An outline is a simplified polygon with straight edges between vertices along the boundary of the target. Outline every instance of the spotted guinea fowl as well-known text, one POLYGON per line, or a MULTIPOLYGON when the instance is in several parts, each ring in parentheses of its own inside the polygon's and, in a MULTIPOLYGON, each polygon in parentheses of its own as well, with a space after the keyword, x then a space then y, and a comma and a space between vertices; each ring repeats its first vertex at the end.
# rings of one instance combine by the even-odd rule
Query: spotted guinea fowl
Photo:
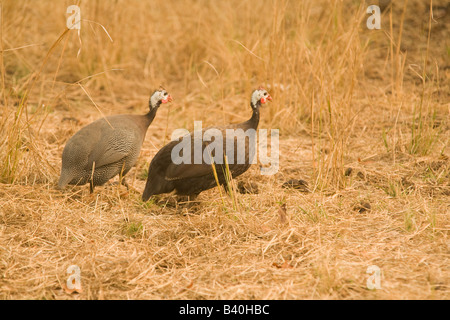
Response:
MULTIPOLYGON (((67 185, 82 185, 90 182, 90 190, 91 194, 95 187, 103 184, 120 173, 122 177, 136 164, 148 127, 152 122, 160 105, 172 101, 171 96, 162 88, 153 93, 149 101, 149 112, 144 115, 115 115, 97 120, 83 128, 68 140, 62 155, 62 168, 58 186, 61 190, 67 185)), ((123 178, 121 183, 129 187, 123 178)))
POLYGON ((173 160, 182 153, 173 152, 178 150, 180 141, 172 141, 159 150, 149 165, 148 177, 142 198, 145 202, 153 195, 171 192, 175 190, 177 195, 186 195, 193 199, 201 192, 217 186, 212 164, 214 164, 219 184, 224 185, 226 180, 224 155, 227 155, 228 166, 232 177, 235 178, 247 171, 251 164, 253 155, 249 136, 244 134, 252 129, 256 132, 260 117, 260 108, 262 104, 272 100, 271 96, 262 87, 252 93, 251 100, 252 116, 249 120, 242 123, 221 127, 206 128, 199 134, 194 131, 183 137, 190 145, 190 154, 186 159, 190 157, 190 161, 182 162, 173 160), (201 150, 202 159, 196 162, 194 158, 195 154, 194 146, 196 145, 195 139, 212 129, 224 137, 219 148, 221 152, 215 149, 210 154, 208 149, 216 139, 204 139, 196 146, 201 146, 201 150), (238 149, 244 150, 244 162, 238 159, 239 153, 238 149), (232 141, 232 155, 227 150, 227 141, 232 141), (205 162, 205 155, 207 160, 209 153, 210 160, 205 162), (228 134, 233 131, 233 135, 228 134))

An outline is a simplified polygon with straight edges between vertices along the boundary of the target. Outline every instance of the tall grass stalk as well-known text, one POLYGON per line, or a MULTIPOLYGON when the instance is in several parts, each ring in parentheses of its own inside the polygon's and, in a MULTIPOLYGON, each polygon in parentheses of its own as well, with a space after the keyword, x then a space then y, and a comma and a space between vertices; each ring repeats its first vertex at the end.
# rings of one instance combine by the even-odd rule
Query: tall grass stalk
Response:
POLYGON ((41 74, 53 51, 67 34, 70 29, 66 29, 52 45, 46 54, 44 59, 40 66, 39 70, 32 75, 29 79, 28 86, 23 95, 15 112, 13 111, 10 113, 6 104, 4 107, 4 112, 5 122, 9 115, 9 114, 13 113, 13 120, 2 128, 6 137, 1 147, 4 151, 4 153, 0 155, 0 162, 4 164, 0 173, 0 181, 4 183, 13 183, 19 175, 19 164, 25 152, 32 150, 33 146, 33 135, 31 131, 32 119, 28 114, 28 101, 29 95, 41 74), (29 134, 25 137, 24 133, 28 133, 29 134))
POLYGON ((429 153, 438 136, 438 132, 433 128, 434 122, 435 110, 431 111, 428 108, 431 101, 431 94, 426 95, 428 88, 427 89, 429 75, 427 70, 429 57, 429 50, 431 35, 431 25, 433 17, 433 9, 432 0, 430 0, 429 13, 427 44, 423 63, 421 79, 422 81, 422 87, 419 101, 414 105, 412 117, 411 132, 411 140, 409 150, 410 154, 416 154, 425 155, 429 153), (425 111, 424 109, 424 104, 428 105, 425 111))

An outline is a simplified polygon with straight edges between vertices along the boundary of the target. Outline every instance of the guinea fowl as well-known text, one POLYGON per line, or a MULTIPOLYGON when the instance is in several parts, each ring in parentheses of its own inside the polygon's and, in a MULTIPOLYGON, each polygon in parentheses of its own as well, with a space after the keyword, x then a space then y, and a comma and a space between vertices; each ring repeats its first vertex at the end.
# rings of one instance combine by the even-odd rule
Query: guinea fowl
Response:
MULTIPOLYGON (((92 193, 95 186, 102 185, 119 173, 123 178, 136 163, 148 128, 152 122, 160 105, 172 101, 172 97, 162 88, 153 93, 149 101, 149 112, 144 115, 133 115, 129 114, 109 116, 95 121, 80 130, 69 139, 63 151, 61 175, 57 186, 62 189, 67 185, 82 185, 90 182, 90 192, 92 193)), ((128 187, 124 179, 121 179, 122 184, 128 187)))
POLYGON ((185 162, 175 161, 172 154, 179 146, 180 141, 173 141, 164 146, 155 156, 151 162, 149 168, 147 181, 142 197, 143 201, 147 201, 151 196, 159 194, 171 192, 175 190, 177 195, 189 196, 192 201, 200 192, 216 187, 217 183, 212 164, 213 163, 217 174, 217 178, 220 185, 225 185, 227 180, 225 170, 225 157, 218 154, 227 155, 228 167, 232 177, 235 178, 248 170, 252 162, 250 151, 251 147, 250 138, 244 134, 247 130, 252 129, 256 132, 260 117, 260 108, 262 104, 272 100, 271 96, 263 88, 259 88, 252 93, 251 100, 252 116, 249 120, 239 124, 235 124, 223 127, 219 127, 207 128, 200 132, 202 138, 205 132, 212 129, 217 133, 220 133, 222 137, 226 137, 220 146, 219 145, 220 152, 216 149, 210 153, 211 161, 205 161, 205 154, 208 155, 209 148, 214 140, 202 139, 201 144, 197 144, 201 149, 202 160, 198 161, 193 161, 195 152, 194 147, 196 146, 195 139, 198 139, 199 134, 194 131, 183 137, 182 140, 186 139, 190 145, 190 161, 185 162), (245 148, 244 161, 237 161, 239 150, 235 147, 244 144, 245 148), (224 141, 229 141, 233 138, 232 145, 233 147, 231 157, 227 151, 229 144, 224 141), (227 134, 231 131, 241 133, 229 138, 227 134))

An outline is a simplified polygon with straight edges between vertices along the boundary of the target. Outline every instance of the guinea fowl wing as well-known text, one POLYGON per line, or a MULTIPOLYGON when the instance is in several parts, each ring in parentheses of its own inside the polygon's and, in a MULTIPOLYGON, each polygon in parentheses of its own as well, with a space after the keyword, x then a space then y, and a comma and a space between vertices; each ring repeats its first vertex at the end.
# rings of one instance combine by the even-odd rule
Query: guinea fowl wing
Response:
MULTIPOLYGON (((190 158, 190 163, 186 163, 176 164, 171 160, 166 169, 165 174, 165 179, 169 181, 179 180, 189 178, 194 178, 209 175, 213 173, 212 166, 211 164, 205 163, 203 156, 205 149, 213 142, 203 140, 202 143, 201 153, 202 157, 202 163, 198 164, 194 163, 194 135, 190 134, 191 143, 190 158)), ((173 141, 170 148, 171 152, 173 148, 179 141, 173 141)), ((206 129, 202 131, 202 137, 206 129)))
POLYGON ((137 152, 135 146, 142 144, 138 137, 134 131, 124 128, 111 129, 111 127, 104 136, 103 140, 99 141, 89 156, 88 163, 89 170, 91 169, 95 160, 95 168, 98 168, 107 165, 119 162, 129 156, 133 152, 137 152))
MULTIPOLYGON (((202 164, 194 164, 194 152, 192 147, 191 150, 191 163, 187 164, 186 163, 176 164, 171 161, 167 166, 165 173, 165 179, 171 181, 189 178, 196 178, 213 174, 212 164, 206 163, 204 157, 205 152, 214 140, 212 141, 202 140, 202 164)), ((228 165, 231 172, 240 167, 243 163, 238 163, 238 147, 244 145, 244 152, 248 150, 248 141, 241 140, 246 138, 241 135, 232 137, 233 141, 229 141, 233 146, 232 158, 228 158, 228 165)), ((219 163, 218 159, 215 159, 216 167, 218 171, 218 167, 225 164, 224 160, 227 150, 227 140, 232 140, 225 136, 225 129, 235 129, 236 126, 232 125, 232 126, 217 128, 216 129, 221 131, 222 135, 226 138, 222 142, 223 155, 219 163)), ((248 153, 244 153, 245 161, 244 165, 249 164, 249 158, 248 153)), ((206 154, 214 159, 215 154, 211 154, 212 148, 206 154)), ((191 133, 191 146, 194 146, 194 138, 191 133)), ((208 128, 202 131, 202 135, 208 128)), ((172 145, 171 150, 172 150, 174 145, 172 145)), ((211 160, 207 162, 212 162, 211 160)))
POLYGON ((178 165, 171 163, 167 168, 165 176, 165 179, 170 181, 177 180, 182 180, 180 179, 199 177, 211 174, 213 173, 211 165, 207 164, 180 164, 178 165))

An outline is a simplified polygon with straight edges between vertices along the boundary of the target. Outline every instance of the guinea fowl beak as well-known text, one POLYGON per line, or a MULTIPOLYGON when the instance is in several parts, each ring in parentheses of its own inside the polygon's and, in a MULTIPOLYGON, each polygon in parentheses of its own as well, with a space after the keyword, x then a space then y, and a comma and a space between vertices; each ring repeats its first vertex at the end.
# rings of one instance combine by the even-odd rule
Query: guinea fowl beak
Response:
POLYGON ((172 102, 173 101, 173 97, 172 99, 171 95, 167 95, 169 96, 167 98, 162 100, 162 103, 172 102))
POLYGON ((267 98, 268 101, 272 101, 272 98, 269 94, 267 98))

